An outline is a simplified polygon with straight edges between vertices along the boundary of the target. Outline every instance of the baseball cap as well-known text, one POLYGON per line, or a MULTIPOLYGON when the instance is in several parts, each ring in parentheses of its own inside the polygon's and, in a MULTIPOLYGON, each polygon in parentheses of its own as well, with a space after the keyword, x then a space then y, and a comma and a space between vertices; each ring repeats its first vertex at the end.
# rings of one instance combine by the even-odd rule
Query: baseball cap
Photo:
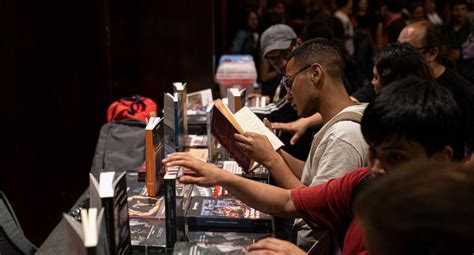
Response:
POLYGON ((282 50, 287 49, 290 47, 292 40, 296 39, 297 37, 296 33, 294 32, 292 28, 287 25, 283 24, 278 24, 270 27, 264 31, 261 37, 261 48, 264 58, 268 52, 275 50, 282 50))

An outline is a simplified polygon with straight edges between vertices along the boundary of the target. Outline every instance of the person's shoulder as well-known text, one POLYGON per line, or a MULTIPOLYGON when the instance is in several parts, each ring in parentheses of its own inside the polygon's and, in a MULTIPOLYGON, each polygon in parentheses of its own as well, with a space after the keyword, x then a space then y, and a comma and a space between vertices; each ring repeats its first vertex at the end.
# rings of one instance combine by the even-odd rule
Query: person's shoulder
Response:
POLYGON ((356 169, 345 174, 343 177, 350 179, 356 180, 358 181, 368 176, 369 172, 368 167, 361 167, 357 169, 356 169))

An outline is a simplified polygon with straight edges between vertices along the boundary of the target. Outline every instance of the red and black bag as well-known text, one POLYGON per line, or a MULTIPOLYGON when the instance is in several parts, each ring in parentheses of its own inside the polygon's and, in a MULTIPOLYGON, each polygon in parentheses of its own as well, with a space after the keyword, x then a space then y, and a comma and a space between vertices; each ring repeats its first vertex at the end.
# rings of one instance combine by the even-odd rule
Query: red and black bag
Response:
POLYGON ((156 103, 152 99, 138 95, 130 97, 125 97, 112 103, 109 107, 107 111, 107 121, 110 122, 125 119, 133 119, 138 120, 144 122, 151 117, 157 116, 157 112, 158 108, 156 103))

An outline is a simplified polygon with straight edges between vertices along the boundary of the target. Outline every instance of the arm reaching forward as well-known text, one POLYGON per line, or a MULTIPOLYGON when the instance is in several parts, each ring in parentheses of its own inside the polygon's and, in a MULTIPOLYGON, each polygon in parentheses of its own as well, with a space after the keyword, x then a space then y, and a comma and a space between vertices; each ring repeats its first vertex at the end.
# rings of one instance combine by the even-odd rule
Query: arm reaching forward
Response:
POLYGON ((195 184, 205 186, 221 185, 239 199, 248 205, 260 211, 281 217, 300 217, 291 199, 290 190, 286 190, 281 188, 270 185, 257 182, 240 177, 227 172, 212 165, 203 162, 188 153, 173 153, 162 161, 168 166, 181 166, 189 168, 197 172, 199 176, 184 176, 179 179, 180 182, 187 184, 195 184))

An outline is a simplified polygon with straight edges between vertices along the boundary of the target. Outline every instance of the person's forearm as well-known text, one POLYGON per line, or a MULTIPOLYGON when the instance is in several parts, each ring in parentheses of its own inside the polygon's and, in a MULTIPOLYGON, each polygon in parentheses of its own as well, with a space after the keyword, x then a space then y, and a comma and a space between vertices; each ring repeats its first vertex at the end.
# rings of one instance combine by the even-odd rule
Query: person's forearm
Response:
POLYGON ((322 117, 320 113, 316 113, 312 115, 304 119, 306 119, 308 123, 308 126, 315 127, 322 126, 323 122, 323 121, 322 117))
POLYGON ((300 178, 295 175, 294 171, 298 172, 302 172, 302 168, 304 167, 304 162, 292 157, 292 156, 285 152, 286 156, 287 156, 291 163, 291 165, 286 163, 288 162, 283 158, 284 157, 279 155, 269 162, 263 165, 271 172, 272 177, 275 181, 278 186, 287 189, 292 189, 306 186, 300 181, 300 178), (301 170, 295 168, 300 168, 301 166, 301 170))
POLYGON ((258 210, 275 216, 284 217, 299 217, 291 198, 290 190, 283 189, 275 186, 254 181, 230 174, 223 174, 218 182, 222 186, 235 196, 246 204, 258 210))

